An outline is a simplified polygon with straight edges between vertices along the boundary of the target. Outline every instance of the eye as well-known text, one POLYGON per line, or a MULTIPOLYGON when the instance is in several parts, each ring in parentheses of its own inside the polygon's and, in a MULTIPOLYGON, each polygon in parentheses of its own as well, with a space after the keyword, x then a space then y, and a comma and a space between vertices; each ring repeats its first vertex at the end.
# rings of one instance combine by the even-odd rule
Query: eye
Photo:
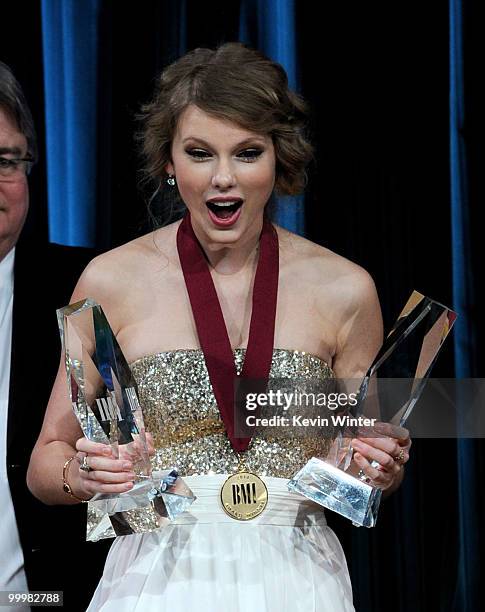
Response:
POLYGON ((252 148, 254 149, 247 149, 238 154, 238 157, 252 161, 254 161, 264 152, 260 149, 256 149, 252 148))
POLYGON ((206 151, 202 149, 197 149, 193 148, 195 149, 187 149, 186 152, 187 154, 196 159, 199 160, 205 159, 211 155, 206 151))
POLYGON ((13 168, 17 165, 15 160, 12 160, 4 157, 0 157, 0 165, 1 167, 6 169, 13 168))
MULTIPOLYGON (((237 154, 237 157, 240 159, 251 162, 256 160, 263 152, 263 150, 256 148, 249 148, 251 149, 246 149, 237 154)), ((187 154, 196 160, 201 161, 211 157, 211 153, 210 153, 203 149, 194 148, 185 150, 187 154)))

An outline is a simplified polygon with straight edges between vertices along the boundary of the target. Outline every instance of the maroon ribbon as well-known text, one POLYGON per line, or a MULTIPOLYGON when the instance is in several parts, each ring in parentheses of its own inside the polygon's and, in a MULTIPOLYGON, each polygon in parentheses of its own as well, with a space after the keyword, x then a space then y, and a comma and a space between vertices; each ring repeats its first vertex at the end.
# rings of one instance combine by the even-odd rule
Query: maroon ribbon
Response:
MULTIPOLYGON (((235 419, 234 383, 237 375, 233 353, 217 294, 204 252, 193 230, 189 212, 187 212, 178 229, 177 236, 177 247, 200 343, 215 396, 228 437, 234 450, 241 452, 248 448, 252 437, 235 437, 234 425, 235 419)), ((264 218, 262 231, 260 237, 260 252, 253 286, 252 307, 248 342, 241 377, 267 380, 270 372, 273 350, 278 285, 279 263, 278 236, 269 219, 264 218)))

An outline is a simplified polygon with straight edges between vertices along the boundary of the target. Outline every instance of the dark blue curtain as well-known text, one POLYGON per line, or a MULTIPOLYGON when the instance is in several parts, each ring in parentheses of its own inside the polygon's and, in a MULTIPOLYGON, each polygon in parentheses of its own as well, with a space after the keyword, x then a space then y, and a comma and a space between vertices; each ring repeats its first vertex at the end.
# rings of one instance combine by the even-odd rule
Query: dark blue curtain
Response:
MULTIPOLYGON (((465 6, 462 0, 450 0, 450 158, 453 273, 453 292, 454 306, 459 316, 454 332, 456 378, 467 378, 477 376, 476 332, 473 318, 475 307, 474 265, 471 246, 469 180, 468 182, 466 107, 464 37, 465 6)), ((464 612, 471 612, 480 609, 479 569, 480 549, 479 529, 482 518, 479 514, 477 483, 478 479, 479 451, 476 440, 460 439, 457 446, 459 522, 459 561, 455 602, 455 609, 464 612)))
POLYGON ((49 238, 51 242, 72 246, 94 247, 96 234, 97 178, 98 161, 97 156, 97 69, 99 0, 42 0, 42 20, 45 111, 49 238))

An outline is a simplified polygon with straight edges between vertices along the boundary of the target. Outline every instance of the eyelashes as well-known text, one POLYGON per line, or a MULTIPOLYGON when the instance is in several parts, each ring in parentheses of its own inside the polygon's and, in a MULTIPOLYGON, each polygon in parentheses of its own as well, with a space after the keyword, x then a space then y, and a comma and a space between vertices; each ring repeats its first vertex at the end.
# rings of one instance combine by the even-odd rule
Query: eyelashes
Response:
MULTIPOLYGON (((255 161, 263 154, 263 150, 255 148, 246 149, 237 154, 237 158, 245 160, 251 162, 255 161)), ((185 151, 189 156, 198 161, 203 161, 210 158, 211 154, 203 149, 194 148, 190 148, 185 151)))

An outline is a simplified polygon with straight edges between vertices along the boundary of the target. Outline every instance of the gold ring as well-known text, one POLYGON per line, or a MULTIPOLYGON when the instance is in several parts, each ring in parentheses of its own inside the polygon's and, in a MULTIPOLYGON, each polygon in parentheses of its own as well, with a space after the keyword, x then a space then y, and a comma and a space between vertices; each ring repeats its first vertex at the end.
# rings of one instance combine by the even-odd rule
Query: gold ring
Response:
POLYGON ((396 462, 400 464, 402 463, 405 457, 405 452, 402 448, 397 456, 393 457, 396 462))

